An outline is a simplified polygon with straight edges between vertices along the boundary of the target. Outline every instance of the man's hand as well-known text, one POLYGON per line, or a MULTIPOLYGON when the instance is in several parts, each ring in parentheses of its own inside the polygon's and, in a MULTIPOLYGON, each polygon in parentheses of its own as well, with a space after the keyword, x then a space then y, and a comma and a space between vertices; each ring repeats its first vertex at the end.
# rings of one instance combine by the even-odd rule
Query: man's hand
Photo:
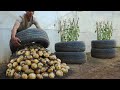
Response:
POLYGON ((19 38, 15 37, 11 39, 13 44, 14 44, 15 47, 17 47, 21 45, 20 43, 21 41, 19 38))

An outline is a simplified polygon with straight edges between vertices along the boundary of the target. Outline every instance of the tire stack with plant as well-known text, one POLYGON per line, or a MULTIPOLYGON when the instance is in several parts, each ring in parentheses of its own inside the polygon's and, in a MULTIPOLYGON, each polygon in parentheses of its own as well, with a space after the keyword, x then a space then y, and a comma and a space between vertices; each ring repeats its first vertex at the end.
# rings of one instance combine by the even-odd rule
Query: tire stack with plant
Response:
POLYGON ((76 41, 78 40, 80 31, 78 23, 79 17, 77 21, 76 22, 73 17, 73 20, 70 20, 70 18, 67 22, 66 20, 62 22, 60 20, 59 25, 59 32, 61 36, 61 42, 56 43, 55 46, 55 55, 59 58, 64 62, 70 64, 81 64, 86 62, 86 55, 84 51, 85 51, 85 43, 82 41, 76 41))
MULTIPOLYGON (((10 59, 10 61, 7 65, 6 76, 13 79, 52 79, 57 77, 59 78, 65 76, 68 72, 70 68, 66 63, 61 63, 63 62, 48 50, 45 48, 47 48, 49 44, 49 40, 47 34, 46 35, 45 31, 41 31, 32 29, 31 30, 27 30, 19 32, 17 35, 21 40, 22 47, 17 50, 17 48, 13 49, 14 48, 11 48, 13 51, 14 52, 10 59), (34 41, 34 43, 30 43, 34 41), (35 43, 36 42, 38 43, 35 43)), ((11 45, 10 43, 11 47, 13 47, 12 43, 11 45)))
POLYGON ((97 58, 108 59, 106 58, 110 59, 108 58, 114 58, 116 55, 115 46, 116 48, 116 41, 114 40, 110 40, 112 36, 113 29, 112 25, 112 21, 111 23, 107 21, 108 22, 96 22, 96 29, 95 33, 97 33, 97 40, 93 40, 91 43, 92 48, 91 51, 91 56, 97 58))

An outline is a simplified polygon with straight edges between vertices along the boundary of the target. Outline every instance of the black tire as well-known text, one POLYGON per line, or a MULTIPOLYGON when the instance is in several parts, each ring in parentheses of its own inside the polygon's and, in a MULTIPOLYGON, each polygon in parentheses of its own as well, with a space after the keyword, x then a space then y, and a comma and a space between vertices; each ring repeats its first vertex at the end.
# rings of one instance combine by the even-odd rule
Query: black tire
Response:
POLYGON ((110 48, 115 48, 116 46, 116 41, 114 40, 93 40, 91 43, 92 48, 94 48, 105 49, 110 48))
POLYGON ((60 60, 64 63, 71 64, 81 64, 86 62, 86 54, 83 52, 55 52, 56 57, 60 59, 62 59, 60 60))
POLYGON ((85 45, 83 41, 70 41, 68 42, 60 42, 55 44, 55 51, 58 52, 84 52, 85 50, 85 45))
POLYGON ((114 48, 108 49, 100 49, 92 48, 91 51, 91 56, 96 58, 107 59, 114 58, 116 55, 116 50, 114 48))
MULTIPOLYGON (((44 47, 45 48, 47 48, 49 45, 50 44, 49 39, 47 33, 43 30, 39 30, 35 28, 36 29, 28 29, 21 31, 16 34, 16 38, 17 36, 21 41, 21 47, 18 47, 20 48, 27 44, 29 45, 30 44, 33 42, 38 43, 44 47)), ((10 48, 13 54, 17 49, 19 49, 17 48, 15 48, 10 39, 10 48)))

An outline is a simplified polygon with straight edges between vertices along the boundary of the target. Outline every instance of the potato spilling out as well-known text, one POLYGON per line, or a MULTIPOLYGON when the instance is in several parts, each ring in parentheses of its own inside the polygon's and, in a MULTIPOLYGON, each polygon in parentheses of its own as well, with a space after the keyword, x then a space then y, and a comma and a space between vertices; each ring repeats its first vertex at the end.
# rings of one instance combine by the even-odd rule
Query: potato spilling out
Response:
POLYGON ((29 79, 36 79, 36 74, 32 73, 31 72, 28 76, 29 79))
POLYGON ((16 57, 9 60, 11 61, 7 64, 6 76, 14 79, 43 79, 48 78, 52 79, 58 76, 59 77, 61 77, 67 74, 70 68, 67 64, 63 62, 53 54, 49 51, 43 47, 39 45, 30 45, 32 46, 27 46, 23 49, 20 50, 15 52, 16 57))
POLYGON ((23 73, 22 75, 22 79, 28 79, 28 75, 23 73))

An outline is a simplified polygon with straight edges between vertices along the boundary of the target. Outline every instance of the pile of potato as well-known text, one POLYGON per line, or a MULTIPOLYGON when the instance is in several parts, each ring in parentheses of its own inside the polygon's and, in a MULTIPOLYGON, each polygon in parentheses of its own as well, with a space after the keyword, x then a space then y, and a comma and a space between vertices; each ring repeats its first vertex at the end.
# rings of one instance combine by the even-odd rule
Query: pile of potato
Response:
POLYGON ((18 51, 16 51, 16 57, 11 59, 8 65, 6 66, 8 67, 6 71, 6 76, 11 78, 18 79, 39 79, 50 78, 52 79, 56 77, 56 76, 61 77, 68 73, 68 71, 70 68, 66 63, 62 63, 60 59, 56 57, 56 56, 46 49, 45 48, 38 45, 34 45, 32 46, 28 46, 23 49, 22 49, 18 51))

